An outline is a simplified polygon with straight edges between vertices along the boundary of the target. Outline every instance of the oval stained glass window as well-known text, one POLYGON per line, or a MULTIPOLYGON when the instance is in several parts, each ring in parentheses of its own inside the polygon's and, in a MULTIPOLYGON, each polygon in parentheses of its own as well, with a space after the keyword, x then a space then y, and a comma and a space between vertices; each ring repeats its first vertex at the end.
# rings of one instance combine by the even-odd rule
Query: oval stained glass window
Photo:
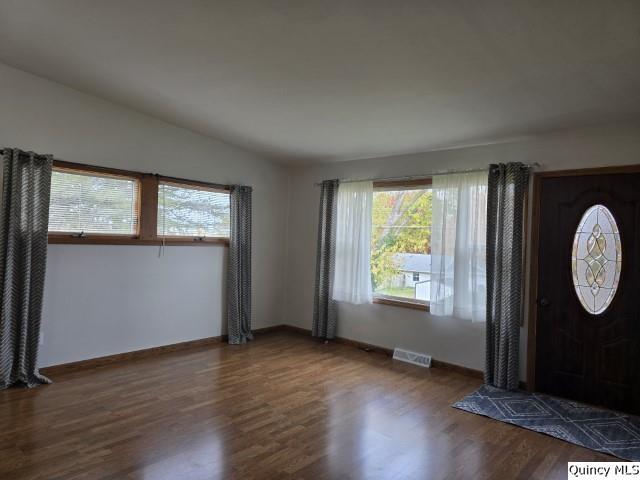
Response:
POLYGON ((572 264, 573 283, 578 299, 587 312, 595 315, 603 313, 610 306, 618 287, 622 262, 622 253, 620 236, 617 224, 610 210, 602 205, 598 204, 588 208, 582 217, 574 237, 571 260, 572 264))

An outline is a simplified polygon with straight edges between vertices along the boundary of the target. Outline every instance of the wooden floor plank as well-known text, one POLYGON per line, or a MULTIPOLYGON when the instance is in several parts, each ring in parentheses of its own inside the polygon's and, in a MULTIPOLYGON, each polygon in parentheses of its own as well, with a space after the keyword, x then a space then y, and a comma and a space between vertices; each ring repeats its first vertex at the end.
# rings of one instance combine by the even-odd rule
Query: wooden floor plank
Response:
POLYGON ((353 479, 566 478, 566 461, 608 460, 612 458, 555 439, 451 408, 450 404, 479 387, 479 379, 442 369, 425 369, 397 362, 382 354, 365 352, 348 345, 319 343, 291 332, 273 332, 243 346, 208 345, 77 371, 59 373, 52 384, 33 389, 11 389, 0 392, 0 479, 120 480, 125 479, 305 479, 353 479))

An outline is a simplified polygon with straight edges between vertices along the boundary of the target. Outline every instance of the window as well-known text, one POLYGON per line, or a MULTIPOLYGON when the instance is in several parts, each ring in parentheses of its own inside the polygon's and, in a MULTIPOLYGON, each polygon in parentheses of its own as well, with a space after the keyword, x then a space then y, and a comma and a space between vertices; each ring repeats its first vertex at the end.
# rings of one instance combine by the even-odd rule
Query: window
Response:
POLYGON ((594 315, 601 314, 609 307, 617 291, 622 263, 622 252, 620 236, 617 224, 610 210, 602 205, 594 205, 587 210, 582 217, 574 237, 571 260, 574 287, 579 300, 586 311, 594 315))
POLYGON ((161 180, 158 189, 157 236, 162 237, 195 237, 199 238, 216 237, 228 237, 230 228, 230 198, 228 192, 219 190, 169 182, 161 180))
POLYGON ((230 198, 228 186, 169 177, 54 160, 52 177, 49 222, 49 243, 75 244, 180 245, 204 245, 219 244, 228 245, 230 229, 230 198))
POLYGON ((49 233, 69 233, 79 235, 118 235, 132 237, 138 235, 139 221, 140 187, 138 178, 67 169, 55 168, 52 174, 49 225, 49 233))
POLYGON ((431 182, 427 180, 404 182, 374 182, 372 221, 371 269, 374 297, 383 301, 387 300, 425 307, 429 300, 431 259, 430 254, 432 199, 430 186, 431 182))

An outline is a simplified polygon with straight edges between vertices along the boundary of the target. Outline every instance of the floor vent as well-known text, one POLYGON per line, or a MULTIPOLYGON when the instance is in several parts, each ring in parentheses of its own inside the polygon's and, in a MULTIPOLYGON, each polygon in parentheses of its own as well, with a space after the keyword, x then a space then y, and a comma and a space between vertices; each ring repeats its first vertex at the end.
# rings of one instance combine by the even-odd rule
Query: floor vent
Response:
POLYGON ((402 361, 424 367, 429 368, 431 367, 431 356, 402 349, 396 348, 394 350, 393 359, 402 361))

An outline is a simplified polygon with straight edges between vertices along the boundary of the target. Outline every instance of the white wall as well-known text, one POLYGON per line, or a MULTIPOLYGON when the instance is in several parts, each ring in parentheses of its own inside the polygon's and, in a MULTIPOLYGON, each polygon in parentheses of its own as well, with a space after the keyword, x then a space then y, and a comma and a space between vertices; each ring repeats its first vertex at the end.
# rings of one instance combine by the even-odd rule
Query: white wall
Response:
MULTIPOLYGON (((257 328, 283 323, 283 294, 282 267, 285 263, 287 196, 287 169, 256 155, 69 88, 0 64, 0 146, 20 148, 53 155, 64 160, 220 183, 243 183, 254 187, 253 325, 257 328)), ((43 317, 43 343, 39 363, 44 366, 194 339, 219 335, 224 331, 224 298, 222 289, 226 247, 167 247, 164 258, 158 258, 156 246, 50 246, 43 317)))
MULTIPOLYGON (((506 143, 402 156, 319 165, 292 170, 290 181, 290 201, 287 306, 287 323, 311 329, 313 305, 313 294, 319 189, 313 186, 314 182, 332 178, 349 179, 418 175, 440 170, 484 167, 490 163, 518 161, 527 163, 538 162, 545 169, 579 168, 640 163, 640 122, 628 122, 539 135, 506 143)), ((398 346, 431 354, 436 359, 476 369, 483 370, 485 341, 484 324, 432 316, 421 312, 397 307, 373 304, 364 306, 340 305, 338 335, 390 348, 398 346)), ((526 333, 523 329, 521 355, 521 375, 524 379, 526 333)))
POLYGON ((106 355, 212 336, 220 335, 224 310, 224 269, 227 249, 223 247, 167 247, 163 258, 158 258, 156 247, 125 246, 51 245, 48 252, 47 275, 44 303, 43 344, 39 353, 42 365, 55 365, 78 359, 93 358, 106 355))

